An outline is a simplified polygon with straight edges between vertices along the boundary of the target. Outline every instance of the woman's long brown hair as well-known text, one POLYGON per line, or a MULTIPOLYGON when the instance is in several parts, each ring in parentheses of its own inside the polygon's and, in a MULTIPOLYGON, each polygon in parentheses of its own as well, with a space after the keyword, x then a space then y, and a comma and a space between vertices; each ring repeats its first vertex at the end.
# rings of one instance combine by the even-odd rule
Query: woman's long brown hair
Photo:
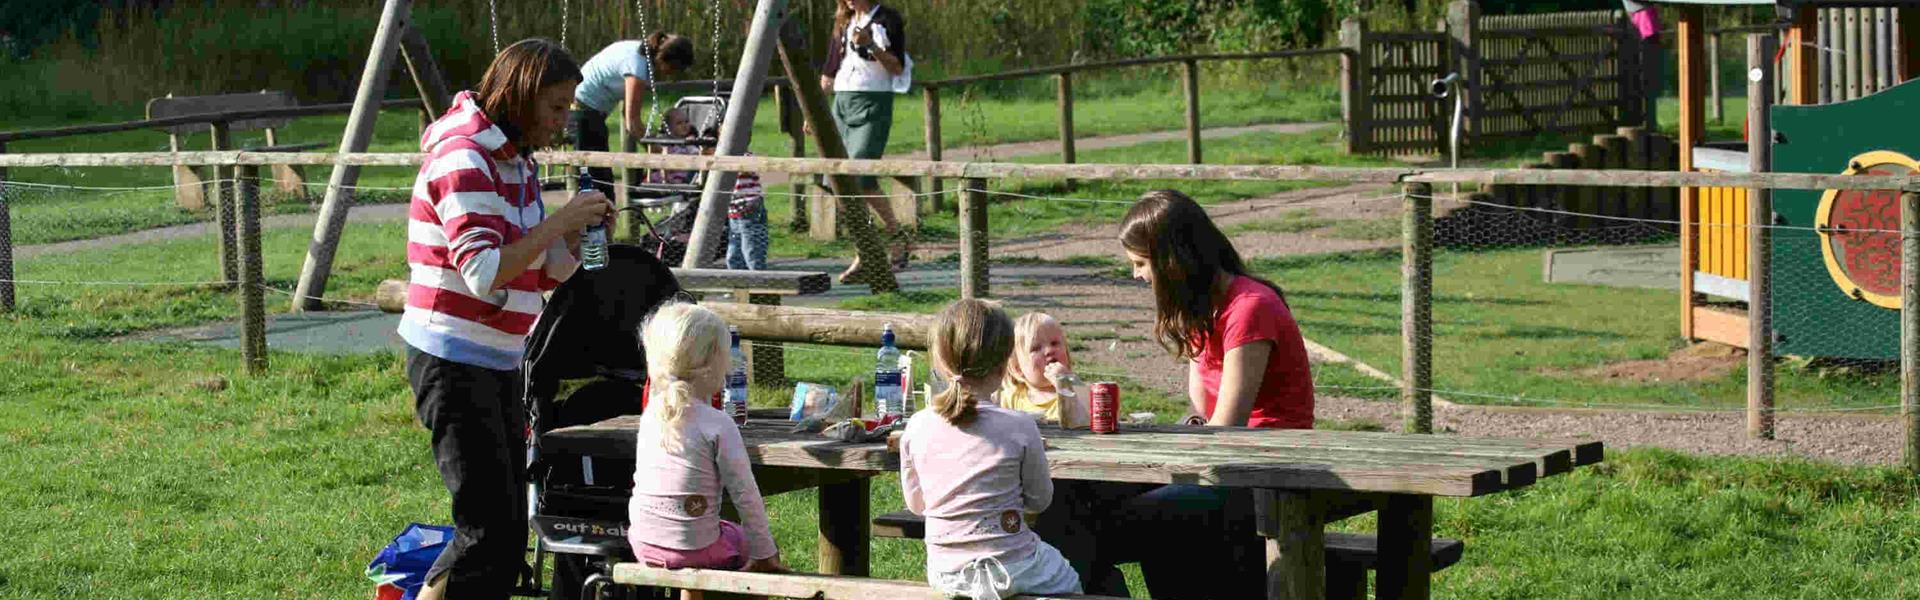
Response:
POLYGON ((564 48, 555 42, 544 38, 529 38, 514 43, 500 52, 486 70, 475 90, 479 106, 491 122, 500 127, 516 145, 524 145, 520 133, 534 118, 533 111, 541 89, 557 83, 568 82, 579 83, 583 78, 578 66, 564 48))
MULTIPOLYGON (((658 30, 649 35, 641 42, 651 62, 647 65, 650 71, 657 71, 658 65, 668 65, 679 71, 683 71, 693 66, 696 58, 692 41, 686 37, 658 30)), ((654 72, 655 79, 659 78, 659 73, 654 72)))
POLYGON ((1251 274, 1237 251, 1196 201, 1180 192, 1172 190, 1154 190, 1146 193, 1130 208, 1123 221, 1120 240, 1125 249, 1148 259, 1156 305, 1155 336, 1162 345, 1182 359, 1194 358, 1214 327, 1214 318, 1226 289, 1215 286, 1221 275, 1249 277, 1272 288, 1285 303, 1284 293, 1277 284, 1251 274))
MULTIPOLYGON (((854 11, 845 0, 833 0, 835 8, 834 23, 830 39, 837 44, 844 44, 848 42, 845 36, 852 20, 856 16, 854 11)), ((879 4, 876 0, 873 4, 879 4)))

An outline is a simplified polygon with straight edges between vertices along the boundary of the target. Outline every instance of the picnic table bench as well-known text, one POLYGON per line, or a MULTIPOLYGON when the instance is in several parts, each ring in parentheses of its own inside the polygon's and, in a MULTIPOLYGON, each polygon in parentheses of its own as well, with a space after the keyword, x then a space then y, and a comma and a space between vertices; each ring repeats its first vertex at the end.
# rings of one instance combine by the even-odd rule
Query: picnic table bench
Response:
MULTIPOLYGON (((1128 425, 1115 435, 1043 427, 1054 478, 1158 484, 1178 483, 1255 489, 1258 531, 1268 539, 1269 597, 1283 599, 1323 598, 1329 591, 1327 548, 1344 538, 1326 533, 1325 524, 1369 512, 1378 512, 1377 543, 1371 557, 1379 598, 1428 598, 1435 563, 1446 558, 1433 552, 1433 497, 1475 497, 1523 488, 1541 479, 1604 460, 1601 442, 1490 439, 1373 432, 1256 429, 1163 425, 1128 425)), ((764 495, 818 487, 820 571, 832 575, 867 576, 869 561, 871 477, 899 470, 899 456, 884 443, 851 444, 789 431, 790 424, 775 411, 757 411, 741 430, 764 495)), ((629 416, 549 432, 542 437, 543 451, 550 454, 633 458, 637 417, 629 416)), ((615 567, 615 580, 660 586, 664 575, 635 576, 659 570, 615 567)), ((827 595, 831 598, 868 598, 894 595, 827 595)))

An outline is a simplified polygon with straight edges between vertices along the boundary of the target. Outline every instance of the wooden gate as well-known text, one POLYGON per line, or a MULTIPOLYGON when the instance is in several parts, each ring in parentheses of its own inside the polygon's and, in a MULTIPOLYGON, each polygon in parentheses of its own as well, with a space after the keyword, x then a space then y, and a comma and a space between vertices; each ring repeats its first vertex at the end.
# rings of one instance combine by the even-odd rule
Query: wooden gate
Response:
POLYGON ((1523 139, 1550 133, 1593 133, 1642 122, 1644 113, 1638 38, 1621 11, 1592 11, 1521 15, 1480 16, 1476 2, 1457 1, 1450 5, 1447 27, 1468 94, 1466 137, 1472 140, 1523 139))
POLYGON ((1354 18, 1342 23, 1341 44, 1352 52, 1345 76, 1345 109, 1350 134, 1349 151, 1400 154, 1445 153, 1452 103, 1431 96, 1430 82, 1456 72, 1462 77, 1465 101, 1464 142, 1532 138, 1545 134, 1599 133, 1643 122, 1645 106, 1637 35, 1620 11, 1593 11, 1482 17, 1473 1, 1457 0, 1451 6, 1442 32, 1370 32, 1354 18))
POLYGON ((1411 32, 1372 33, 1359 20, 1349 19, 1344 22, 1341 34, 1342 44, 1356 53, 1348 72, 1346 115, 1349 126, 1349 151, 1392 154, 1445 153, 1447 115, 1430 91, 1431 82, 1448 74, 1451 59, 1446 34, 1411 32))

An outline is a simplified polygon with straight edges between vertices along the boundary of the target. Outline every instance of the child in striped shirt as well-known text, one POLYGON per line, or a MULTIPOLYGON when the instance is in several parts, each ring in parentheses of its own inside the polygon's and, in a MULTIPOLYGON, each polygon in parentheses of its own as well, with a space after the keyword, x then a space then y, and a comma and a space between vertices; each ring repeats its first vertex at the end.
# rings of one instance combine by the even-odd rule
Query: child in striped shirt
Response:
POLYGON ((932 399, 931 406, 910 418, 900 443, 901 481, 907 508, 926 518, 927 578, 936 590, 952 596, 994 600, 1020 594, 1068 594, 1082 591, 1080 577, 1054 547, 1040 540, 1028 526, 1028 516, 1046 510, 1053 497, 1053 486, 1042 439, 1033 417, 991 405, 990 396, 998 389, 1012 349, 1013 324, 996 304, 966 298, 948 306, 938 317, 931 335, 932 364, 939 375, 949 378, 951 385, 932 399))

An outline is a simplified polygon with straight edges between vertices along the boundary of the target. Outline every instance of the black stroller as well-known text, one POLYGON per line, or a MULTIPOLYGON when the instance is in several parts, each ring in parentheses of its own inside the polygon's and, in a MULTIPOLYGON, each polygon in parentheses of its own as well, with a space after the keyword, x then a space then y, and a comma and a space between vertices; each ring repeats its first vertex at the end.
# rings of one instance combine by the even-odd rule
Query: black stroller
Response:
MULTIPOLYGON (((528 589, 541 592, 540 574, 549 555, 554 558, 554 579, 546 595, 553 600, 606 596, 612 563, 632 560, 624 534, 634 461, 580 456, 549 456, 540 452, 539 437, 550 430, 641 412, 647 361, 637 331, 647 314, 667 300, 686 297, 669 268, 646 247, 618 244, 609 246, 609 266, 598 271, 580 271, 556 290, 527 338, 522 368, 526 379, 524 403, 529 419, 528 448, 532 526, 536 534, 533 580, 528 589), (559 396, 565 383, 586 382, 572 389, 563 401, 559 396)), ((657 590, 625 589, 628 598, 660 598, 657 590)))

